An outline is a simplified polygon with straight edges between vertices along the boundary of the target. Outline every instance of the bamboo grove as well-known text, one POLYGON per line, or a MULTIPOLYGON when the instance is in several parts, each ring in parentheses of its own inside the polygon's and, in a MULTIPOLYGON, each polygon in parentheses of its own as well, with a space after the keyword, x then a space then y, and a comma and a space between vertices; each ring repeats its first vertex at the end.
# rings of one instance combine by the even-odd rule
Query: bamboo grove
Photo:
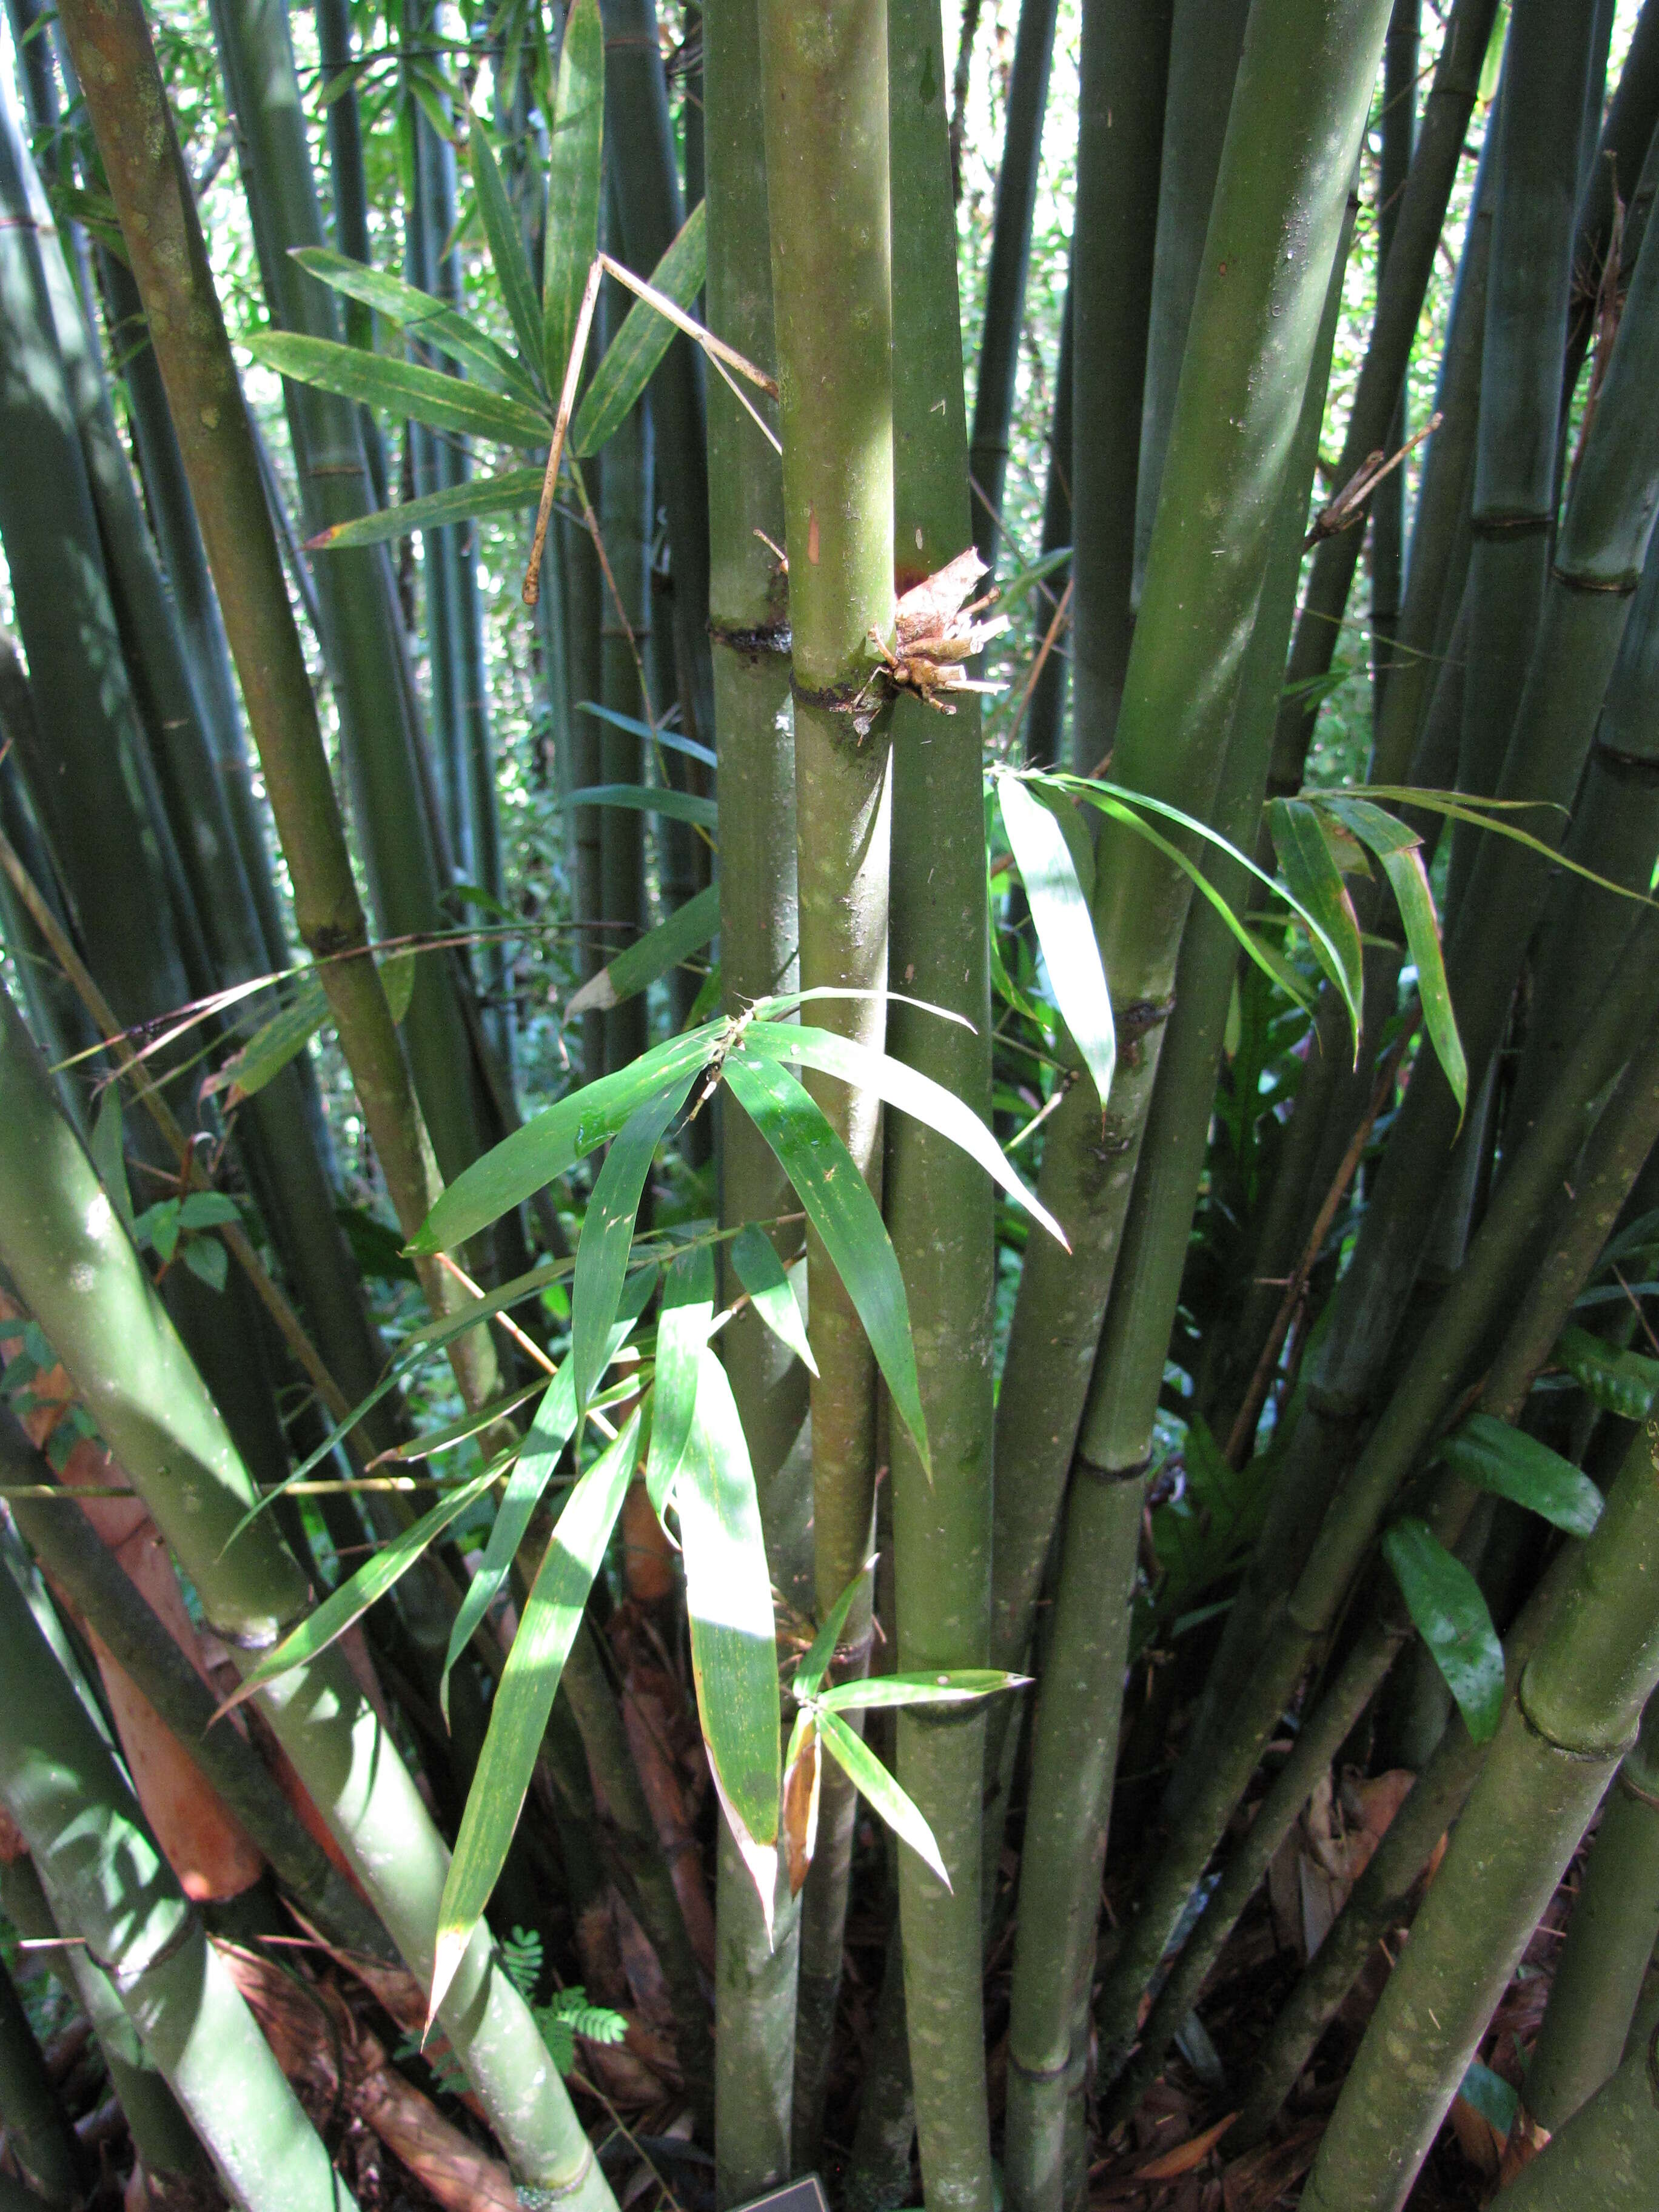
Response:
POLYGON ((1036 0, 943 15, 936 0, 9 1, 0 169, 0 2206, 732 2209, 816 2174, 836 2211, 1609 2207, 1649 2203, 1659 2154, 1659 0, 1036 0), (1064 239, 1064 310, 1032 276, 1051 202, 1064 239))

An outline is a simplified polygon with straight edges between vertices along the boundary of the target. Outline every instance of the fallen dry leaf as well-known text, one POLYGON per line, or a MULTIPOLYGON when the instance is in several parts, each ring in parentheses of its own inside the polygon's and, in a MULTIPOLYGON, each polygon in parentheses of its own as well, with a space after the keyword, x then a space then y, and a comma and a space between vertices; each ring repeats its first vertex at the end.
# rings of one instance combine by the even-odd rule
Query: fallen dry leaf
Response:
POLYGON ((1229 2113, 1197 2135, 1136 2169, 1133 2178, 1140 2182, 1174 2179, 1188 2173, 1201 2163, 1237 2117, 1237 2112, 1229 2113))

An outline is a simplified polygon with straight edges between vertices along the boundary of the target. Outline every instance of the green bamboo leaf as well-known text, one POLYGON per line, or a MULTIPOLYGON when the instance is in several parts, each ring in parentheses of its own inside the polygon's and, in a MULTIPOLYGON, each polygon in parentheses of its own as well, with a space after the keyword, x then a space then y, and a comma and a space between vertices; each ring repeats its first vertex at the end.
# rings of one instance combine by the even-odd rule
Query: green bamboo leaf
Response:
POLYGON ((443 432, 531 447, 547 442, 550 427, 538 412, 518 401, 465 382, 444 372, 388 356, 368 353, 349 345, 297 334, 266 331, 243 341, 257 360, 286 377, 421 422, 443 432))
POLYGON ((763 1324, 816 1375, 818 1369, 807 1337, 796 1294, 770 1238, 757 1224, 744 1225, 729 1248, 732 1267, 763 1324))
POLYGON ((119 1091, 112 1083, 103 1093, 94 1121, 89 1146, 94 1164, 106 1190, 122 1220, 131 1229, 135 1216, 125 1161, 123 1115, 119 1091))
POLYGON ((1488 1741, 1498 1728, 1504 1699, 1504 1655, 1480 1588, 1468 1570, 1439 1543, 1424 1521, 1407 1516, 1386 1530, 1382 1547, 1400 1587, 1413 1623, 1427 1645, 1460 1707, 1474 1741, 1488 1741))
MULTIPOLYGON (((547 1386, 506 1486, 480 1565, 467 1588, 453 1626, 441 1679, 440 1702, 447 1724, 449 1717, 448 1688, 450 1671, 501 1589, 537 1508, 578 1425, 572 1364, 567 1360, 547 1386)), ((607 1344, 607 1365, 629 1336, 655 1285, 655 1269, 640 1270, 624 1286, 620 1310, 607 1344)))
POLYGON ((690 1437, 702 1359, 713 1321, 716 1298, 714 1258, 708 1246, 696 1246, 678 1256, 668 1270, 657 1329, 652 1431, 647 1452, 646 1480, 650 1499, 659 1517, 665 1513, 690 1437))
POLYGON ((320 982, 313 971, 300 977, 292 998, 216 1073, 211 1088, 228 1090, 231 1102, 257 1094, 301 1052, 326 1021, 329 1006, 320 982))
POLYGON ((640 738, 646 744, 660 745, 695 759, 711 769, 717 768, 717 754, 708 747, 661 723, 653 729, 649 724, 598 702, 586 701, 576 702, 576 710, 640 738))
POLYGON ((1458 2094, 1492 2126, 1501 2139, 1507 2136, 1514 2126, 1520 2104, 1519 2094, 1510 2083, 1477 2059, 1468 2064, 1459 2088, 1458 2094))
POLYGON ((899 1708, 915 1705, 951 1705, 969 1703, 1000 1692, 1025 1686, 1030 1678, 1001 1669, 954 1669, 935 1674, 898 1674, 869 1677, 841 1684, 822 1693, 816 1700, 820 1713, 871 1708, 899 1708))
POLYGON ((611 805, 684 821, 713 830, 718 825, 717 800, 664 786, 653 787, 615 783, 580 788, 569 793, 561 804, 567 809, 586 805, 611 805))
POLYGON ((950 1880, 931 1828, 922 1814, 866 1745, 837 1715, 819 1706, 816 1717, 821 1741, 881 1819, 922 1859, 949 1890, 950 1880))
POLYGON ((501 1871, 542 1741, 557 1686, 634 1469, 641 1422, 636 1410, 612 1443, 575 1485, 560 1516, 528 1598, 495 1698, 440 1905, 430 2007, 435 2012, 501 1871))
POLYGON ((546 386, 556 396, 562 390, 583 293, 598 251, 599 205, 603 179, 604 35, 599 0, 575 0, 566 21, 559 62, 549 152, 549 190, 544 252, 542 354, 546 386))
POLYGON ((1602 1494, 1580 1469, 1537 1440, 1487 1414, 1472 1414, 1442 1445, 1439 1458, 1457 1475, 1477 1486, 1518 1504, 1571 1534, 1587 1537, 1595 1527, 1602 1509, 1602 1494))
POLYGON ((369 307, 410 337, 470 367, 477 380, 498 394, 513 397, 534 410, 545 405, 538 387, 510 354, 471 321, 440 301, 392 275, 324 247, 290 248, 290 258, 322 283, 369 307))
MULTIPOLYGON (((793 1695, 803 1704, 816 1698, 832 1661, 850 1611, 875 1563, 873 1558, 848 1583, 824 1619, 809 1650, 798 1666, 793 1684, 793 1695)), ((800 1723, 797 1722, 797 1734, 800 1733, 800 1723)))
POLYGON ((1615 1346, 1579 1328, 1565 1330, 1554 1348, 1553 1358, 1569 1371, 1598 1407, 1627 1420, 1644 1420, 1649 1417, 1659 1395, 1659 1361, 1615 1346))
POLYGON ((538 467, 471 477, 465 483, 331 526, 307 541, 307 550, 337 550, 390 541, 430 527, 481 516, 518 512, 535 507, 539 496, 544 471, 538 467))
POLYGON ((779 1693, 771 1584, 751 1465, 731 1384, 716 1354, 706 1345, 701 1358, 691 1431, 674 1492, 683 1547, 694 1680, 710 1767, 723 1807, 760 1889, 763 1908, 770 1894, 771 1850, 777 1836, 781 1774, 779 1693))
POLYGON ((539 383, 543 378, 543 330, 541 305, 520 225, 510 203, 486 129, 475 115, 469 128, 468 158, 491 261, 519 346, 522 364, 539 383))
POLYGON ((501 1394, 485 1404, 468 1410, 457 1419, 397 1445, 380 1457, 406 1464, 433 1459, 453 1449, 508 1416, 529 1398, 544 1391, 544 1377, 501 1394))
POLYGON ((629 1066, 585 1086, 538 1114, 467 1169, 443 1193, 409 1249, 422 1255, 447 1250, 468 1240, 612 1137, 643 1101, 708 1060, 724 1024, 713 1023, 664 1042, 629 1066))
POLYGON ((1106 1108, 1116 1060, 1115 1031, 1109 988, 1087 902, 1066 838, 1054 813, 1031 797, 1016 777, 1004 776, 996 784, 1005 826, 1019 870, 1056 1002, 1095 1085, 1103 1110, 1106 1108))
POLYGON ((931 1480, 931 1462, 903 1279, 878 1207, 848 1151, 804 1087, 777 1060, 735 1051, 727 1055, 723 1073, 738 1102, 754 1121, 784 1169, 852 1300, 900 1417, 908 1428, 931 1480))
POLYGON ((228 1710, 280 1674, 312 1660, 387 1592, 451 1525, 484 1494, 495 1477, 494 1468, 480 1474, 441 1498, 420 1520, 372 1553, 371 1557, 248 1674, 227 1705, 228 1710))
POLYGON ((568 1001, 563 1016, 567 1024, 589 1011, 610 1009, 631 998, 709 942, 720 927, 720 888, 714 883, 688 901, 583 985, 568 1001))
MULTIPOLYGON (((1571 859, 1565 852, 1500 817, 1505 812, 1550 808, 1550 802, 1498 799, 1411 787, 1362 786, 1361 790, 1371 797, 1421 807, 1517 842, 1551 863, 1601 889, 1640 903, 1654 903, 1652 897, 1599 874, 1571 859)), ((1555 808, 1564 817, 1566 810, 1555 808)))
POLYGON ((1275 799, 1267 807, 1268 827, 1285 882, 1298 909, 1315 915, 1322 928, 1314 940, 1316 953, 1347 1006, 1357 1043, 1361 1016, 1364 957, 1358 924, 1341 871, 1317 811, 1304 800, 1275 799))
POLYGON ((696 1070, 682 1071, 667 1086, 637 1106, 614 1139, 592 1189, 577 1249, 572 1291, 573 1319, 570 1360, 577 1407, 584 1409, 608 1362, 607 1342, 617 1313, 628 1264, 641 1195, 653 1158, 671 1121, 683 1106, 696 1070))
POLYGON ((411 1002, 416 978, 416 952, 412 950, 392 953, 379 963, 383 984, 394 1024, 402 1024, 411 1002))
MULTIPOLYGON (((582 459, 599 451, 615 434, 643 393, 675 334, 675 326, 646 300, 635 298, 599 366, 577 411, 570 433, 571 450, 582 459)), ((706 264, 706 202, 699 201, 651 274, 649 284, 683 310, 690 311, 703 285, 706 264)))
POLYGON ((867 1090, 931 1127, 964 1151, 1063 1246, 1070 1249, 1063 1231, 1008 1164, 992 1133, 970 1108, 939 1084, 900 1060, 836 1034, 806 1024, 777 1024, 755 1018, 747 1024, 733 1059, 751 1053, 778 1060, 795 1060, 862 1090, 867 1090))

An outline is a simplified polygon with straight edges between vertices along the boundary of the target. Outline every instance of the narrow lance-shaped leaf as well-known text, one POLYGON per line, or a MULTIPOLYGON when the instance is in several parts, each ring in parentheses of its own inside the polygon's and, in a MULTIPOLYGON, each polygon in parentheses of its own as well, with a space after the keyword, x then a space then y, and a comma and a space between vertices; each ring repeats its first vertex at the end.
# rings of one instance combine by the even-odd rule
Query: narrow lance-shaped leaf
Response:
POLYGON ((575 0, 566 21, 557 73, 548 166, 549 191, 544 250, 542 349, 545 382, 550 393, 562 391, 585 286, 598 251, 599 206, 603 179, 604 33, 599 0, 575 0))
POLYGON ((1468 1071, 1445 971, 1441 936, 1419 840, 1393 816, 1369 802, 1334 794, 1319 802, 1376 854, 1395 897, 1410 955, 1418 972, 1419 996, 1428 1035, 1462 1114, 1467 1103, 1468 1071))
POLYGON ((634 1468, 641 1422, 636 1410, 612 1443, 576 1484, 561 1515, 532 1589, 499 1686, 463 1816, 440 1908, 429 2012, 435 2012, 500 1875, 540 1746, 555 1694, 634 1468))
POLYGON ((585 1407, 608 1360, 607 1339, 616 1316, 630 1252, 640 1201, 652 1160, 671 1121, 683 1106, 696 1070, 681 1073, 668 1086, 638 1107, 615 1139, 593 1187, 578 1245, 572 1291, 573 1316, 571 1357, 575 1401, 579 1410, 585 1407))
POLYGON ((798 1896, 805 1883, 815 1850, 820 1804, 823 1766, 815 1716, 811 1710, 802 1710, 797 1716, 786 1755, 781 1800, 781 1831, 792 1897, 798 1896))
POLYGON ((652 1431, 647 1457, 647 1485, 651 1501, 659 1517, 665 1513, 691 1434, 702 1362, 714 1316, 716 1291, 714 1255, 708 1246, 698 1246, 678 1255, 668 1270, 657 1329, 652 1431))
POLYGON ((1385 1531, 1382 1547, 1400 1587, 1411 1619, 1437 1664, 1462 1711, 1473 1740, 1487 1741, 1497 1730, 1504 1698, 1504 1655, 1480 1586, 1468 1569, 1442 1546, 1424 1521, 1407 1516, 1385 1531))
POLYGON ((636 736, 647 744, 655 744, 678 752, 712 769, 717 768, 717 755, 712 749, 676 729, 659 725, 653 729, 652 725, 599 702, 585 701, 576 702, 576 711, 636 736))
POLYGON ((750 1224, 740 1231, 731 1244, 732 1264, 758 1316, 786 1347, 800 1358, 815 1376, 817 1370, 793 1287, 769 1237, 757 1224, 750 1224))
POLYGON ((564 1018, 567 1023, 590 1011, 608 1009, 625 1002, 709 942, 720 927, 720 890, 715 883, 693 896, 583 985, 567 1004, 564 1018))
POLYGON ((820 1711, 832 1712, 861 1709, 962 1705, 1027 1684, 1030 1678, 1002 1670, 963 1668, 930 1674, 899 1674, 870 1676, 837 1685, 821 1693, 816 1701, 820 1711))
POLYGON ((1313 938, 1314 950, 1345 1000, 1357 1039, 1360 1022, 1364 958, 1359 927, 1342 873, 1316 811, 1304 800, 1276 799, 1267 807, 1267 823, 1285 882, 1298 907, 1317 918, 1322 935, 1313 938))
POLYGON ((1030 794, 1015 777, 1001 777, 996 783, 1004 823, 1020 873, 1054 997, 1077 1048, 1092 1078, 1103 1111, 1115 1067, 1116 1040, 1110 997, 1091 915, 1066 836, 1055 815, 1030 794))
MULTIPOLYGON (((674 336, 674 326, 646 301, 635 299, 604 356, 579 407, 570 434, 572 452, 584 459, 599 451, 616 432, 639 400, 674 336)), ((650 276, 651 286, 688 311, 703 286, 706 264, 706 203, 700 200, 650 276)))
POLYGON ((931 1461, 903 1279, 880 1212, 852 1156, 803 1085, 775 1060, 732 1051, 725 1061, 725 1079, 783 1167, 854 1305, 899 1415, 908 1429, 931 1478, 931 1461))
POLYGON ((541 489, 544 471, 533 468, 507 471, 493 476, 473 477, 460 483, 327 527, 306 542, 307 550, 338 550, 386 542, 421 531, 482 516, 520 512, 535 506, 541 489))
POLYGON ((620 1130, 640 1104, 684 1073, 691 1073, 708 1060, 725 1024, 711 1023, 659 1044, 626 1067, 599 1079, 542 1111, 464 1171, 440 1198, 410 1249, 422 1255, 454 1249, 561 1175, 620 1130))
POLYGON ((1596 1405, 1627 1420, 1643 1420, 1649 1417, 1659 1395, 1659 1360, 1617 1346, 1583 1328, 1572 1328, 1565 1332, 1555 1346, 1553 1358, 1573 1376, 1596 1405))
POLYGON ((520 224, 512 208, 486 129, 476 116, 471 118, 468 137, 468 159, 491 261, 516 337, 524 365, 539 383, 543 381, 544 341, 541 306, 520 224))
POLYGON ((895 1058, 816 1026, 750 1020, 734 1057, 748 1053, 799 1061, 881 1097, 884 1102, 924 1122, 963 1150, 1063 1246, 1067 1241, 1060 1227, 1008 1164, 994 1136, 971 1109, 938 1083, 895 1058))
POLYGON ((933 1833, 926 1818, 873 1753, 842 1719, 820 1706, 815 1716, 823 1747, 834 1758, 881 1819, 923 1860, 949 1891, 951 1886, 933 1833))
POLYGON ((714 1779, 735 1840, 755 1882, 769 1926, 775 1881, 780 1789, 778 1679, 771 1587, 751 1464, 730 1382, 712 1348, 702 1353, 692 1427, 675 1492, 684 1553, 694 1682, 714 1779))
POLYGON ((470 368, 479 381, 496 392, 514 397, 533 410, 544 404, 538 389, 518 362, 489 335, 442 301, 395 276, 324 247, 293 248, 290 257, 325 285, 373 308, 384 319, 470 368))
POLYGON ((872 1557, 844 1588, 822 1624, 808 1651, 799 1664, 792 1686, 797 1698, 803 1701, 815 1698, 833 1661, 835 1652, 853 1605, 875 1561, 872 1557))
POLYGON ((337 342, 268 330, 244 341, 257 360, 284 376, 393 413, 450 434, 532 447, 546 441, 550 427, 537 411, 520 402, 466 383, 442 371, 387 356, 371 354, 337 342))
POLYGON ((681 820, 714 830, 718 822, 718 801, 702 795, 679 791, 670 786, 652 787, 617 783, 587 787, 570 792, 562 804, 568 809, 581 806, 611 805, 681 820))
POLYGON ((1532 1437, 1489 1415, 1474 1413, 1443 1443, 1439 1456, 1453 1472, 1477 1486, 1516 1503, 1571 1534, 1586 1537, 1594 1530, 1602 1509, 1602 1493, 1578 1468, 1532 1437))

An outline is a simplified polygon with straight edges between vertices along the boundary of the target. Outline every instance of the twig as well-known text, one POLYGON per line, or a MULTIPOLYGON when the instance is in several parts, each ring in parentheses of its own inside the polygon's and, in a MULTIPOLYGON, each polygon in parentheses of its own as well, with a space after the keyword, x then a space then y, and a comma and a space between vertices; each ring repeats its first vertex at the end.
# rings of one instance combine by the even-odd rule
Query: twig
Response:
POLYGON ((1304 553, 1324 538, 1346 530, 1360 519, 1364 505, 1379 484, 1425 440, 1439 428, 1444 417, 1438 411, 1389 459, 1380 450, 1372 453, 1340 491, 1318 512, 1303 544, 1304 553))
POLYGON ((539 600, 539 578, 562 457, 598 295, 602 261, 597 258, 590 269, 579 310, 554 426, 522 595, 524 604, 533 608, 539 600))

